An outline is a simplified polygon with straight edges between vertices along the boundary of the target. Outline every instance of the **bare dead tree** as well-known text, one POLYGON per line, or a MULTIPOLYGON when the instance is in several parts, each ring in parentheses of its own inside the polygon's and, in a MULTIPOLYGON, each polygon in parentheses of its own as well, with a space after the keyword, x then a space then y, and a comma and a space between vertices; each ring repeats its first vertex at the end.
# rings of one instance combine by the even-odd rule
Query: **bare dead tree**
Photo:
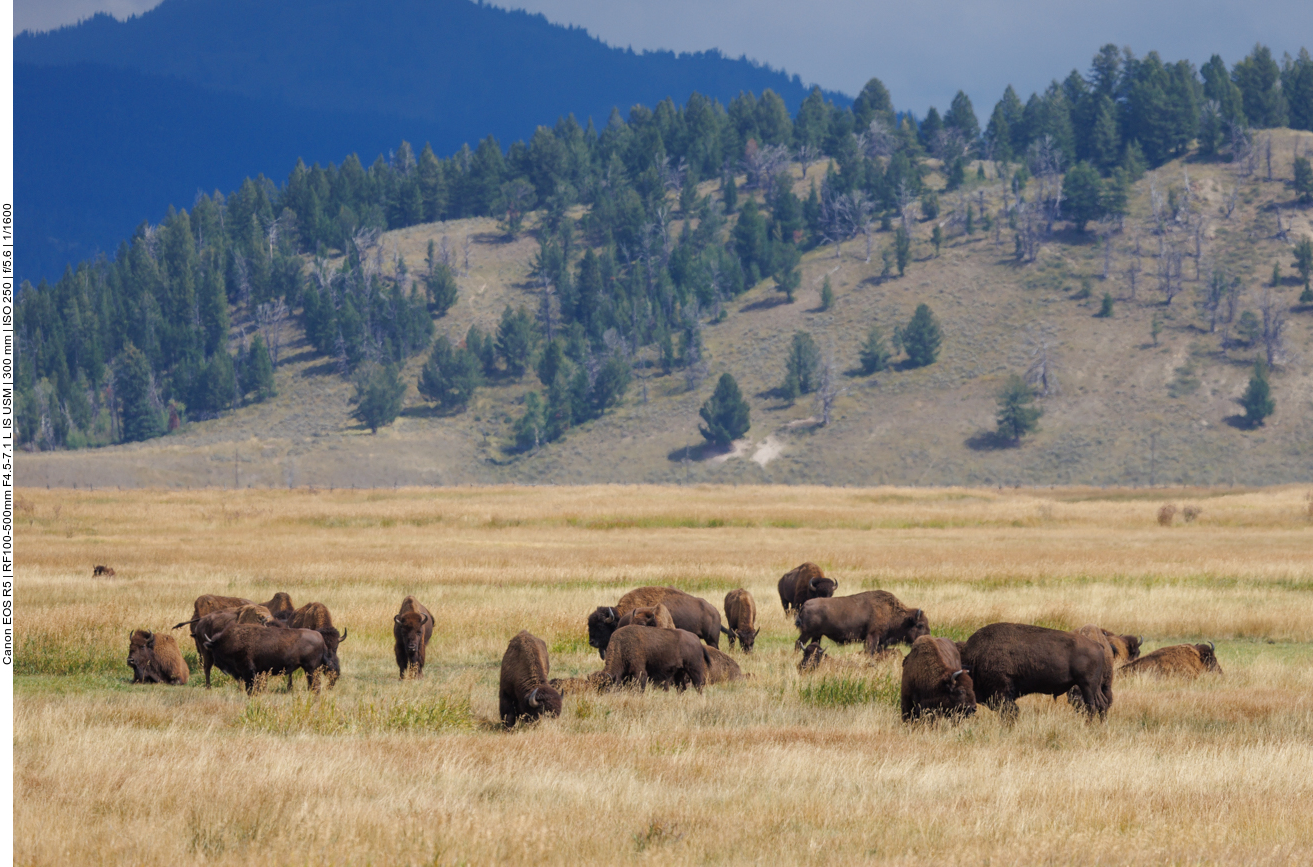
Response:
POLYGON ((281 297, 257 306, 255 319, 257 327, 264 338, 271 357, 272 365, 277 366, 284 334, 284 328, 290 312, 285 302, 281 297))
POLYGON ((1288 305, 1269 287, 1265 287, 1259 301, 1262 323, 1261 338, 1264 345, 1267 363, 1271 367, 1276 367, 1285 361, 1286 355, 1284 340, 1284 331, 1287 324, 1288 305))
POLYGON ((1037 203, 1046 210, 1046 233, 1051 234, 1055 223, 1061 213, 1063 169, 1064 154, 1050 134, 1046 134, 1028 147, 1027 159, 1030 170, 1039 183, 1037 203))
POLYGON ((805 143, 798 147, 797 157, 802 169, 802 176, 804 180, 806 179, 808 168, 820 158, 821 153, 819 148, 809 143, 805 143))
POLYGON ((958 158, 966 155, 969 149, 969 144, 959 130, 955 128, 944 128, 937 132, 931 144, 932 153, 947 166, 958 158))
POLYGON ((1112 250, 1111 239, 1113 232, 1113 226, 1106 224, 1099 224, 1097 231, 1097 236, 1101 244, 1103 255, 1103 261, 1101 279, 1106 281, 1109 277, 1111 266, 1111 252, 1112 250))
POLYGON ((1288 235, 1289 227, 1283 221, 1280 206, 1274 203, 1273 207, 1274 209, 1276 224, 1276 230, 1274 236, 1277 240, 1288 241, 1288 235))
POLYGON ((1263 145, 1266 167, 1267 181, 1271 182, 1273 179, 1273 167, 1272 163, 1273 149, 1272 138, 1270 134, 1264 137, 1263 145))
POLYGON ((249 276, 249 268, 246 258, 234 250, 233 257, 234 275, 236 279, 238 291, 238 299, 241 304, 249 304, 251 297, 251 288, 249 276))
POLYGON ((554 338, 555 314, 554 305, 555 289, 546 273, 539 273, 539 292, 540 296, 538 318, 543 325, 546 340, 549 344, 554 338))
POLYGON ((1233 185, 1223 198, 1223 212, 1227 220, 1230 220, 1237 205, 1239 196, 1239 189, 1238 185, 1233 185))
POLYGON ((470 235, 466 234, 464 238, 463 247, 463 265, 462 267, 463 275, 468 277, 471 272, 471 267, 470 262, 472 247, 472 241, 470 235))
POLYGON ((850 203, 847 195, 837 194, 827 183, 822 190, 820 223, 823 243, 834 245, 835 258, 842 258, 841 244, 848 236, 850 221, 848 209, 850 203))
POLYGON ((783 167, 787 165, 789 158, 788 149, 782 145, 758 145, 753 139, 745 150, 743 165, 746 177, 745 184, 746 188, 767 189, 783 167))
POLYGON ((1136 300, 1137 283, 1137 277, 1142 270, 1141 249, 1140 238, 1138 233, 1135 238, 1134 250, 1133 255, 1127 264, 1126 273, 1129 285, 1129 299, 1133 301, 1136 300))
POLYGON ((1039 322, 1027 326, 1025 330, 1028 365, 1024 378, 1027 383, 1037 390, 1040 396, 1046 397, 1060 393, 1060 385, 1058 375, 1061 363, 1057 350, 1058 342, 1054 328, 1049 323, 1039 322))
POLYGON ((899 213, 903 229, 910 235, 911 211, 917 198, 904 180, 900 182, 899 186, 895 193, 894 200, 899 213))
POLYGON ((894 153, 897 142, 892 132, 885 122, 879 118, 874 118, 862 134, 859 143, 860 148, 867 157, 873 159, 890 156, 894 153))
POLYGON ((1205 216, 1201 214, 1192 220, 1192 234, 1194 247, 1195 280, 1200 281, 1200 265, 1203 254, 1203 244, 1207 229, 1207 220, 1205 216))
POLYGON ((846 389, 839 389, 833 356, 828 353, 822 362, 816 394, 816 403, 820 416, 820 427, 826 427, 831 422, 834 405, 838 397, 842 395, 846 389))
POLYGON ((850 224, 848 230, 850 235, 860 232, 865 236, 865 262, 869 264, 871 260, 873 239, 875 229, 874 220, 874 204, 861 190, 855 190, 847 195, 849 202, 846 212, 850 224))

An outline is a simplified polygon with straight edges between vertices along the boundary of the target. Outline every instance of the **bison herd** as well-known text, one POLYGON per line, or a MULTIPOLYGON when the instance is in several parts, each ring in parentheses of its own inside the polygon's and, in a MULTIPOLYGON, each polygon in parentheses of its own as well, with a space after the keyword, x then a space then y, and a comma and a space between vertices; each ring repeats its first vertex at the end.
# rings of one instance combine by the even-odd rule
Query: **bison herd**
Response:
MULTIPOLYGON (((841 644, 860 643, 871 656, 885 654, 897 643, 911 647, 902 661, 901 710, 905 721, 931 716, 968 717, 980 702, 1009 721, 1017 717, 1016 699, 1029 694, 1064 696, 1090 718, 1105 718, 1113 700, 1114 671, 1184 677, 1220 671, 1213 644, 1169 646, 1140 657, 1141 639, 1088 625, 1072 632, 1018 623, 993 623, 978 629, 964 643, 932 635, 926 611, 905 605, 890 592, 876 590, 835 597, 839 585, 814 564, 805 563, 782 576, 777 588, 786 616, 793 611, 802 673, 820 670, 828 664, 821 639, 841 644)), ((499 714, 504 725, 560 714, 563 695, 633 684, 696 689, 746 676, 732 657, 718 649, 721 635, 750 655, 760 630, 755 599, 741 587, 724 598, 725 624, 715 605, 675 588, 647 586, 625 593, 614 605, 597 607, 586 619, 588 641, 604 662, 602 670, 581 678, 551 679, 547 644, 526 630, 511 638, 500 665, 499 714)), ((338 652, 348 633, 335 627, 328 607, 316 601, 297 608, 282 591, 266 602, 206 594, 196 599, 191 617, 173 628, 189 627, 209 689, 213 667, 241 682, 249 694, 262 679, 285 674, 290 691, 296 671, 304 671, 310 690, 333 685, 341 671, 338 652)), ((131 634, 128 659, 135 683, 186 684, 190 672, 172 636, 137 629, 131 634)), ((432 614, 413 596, 406 596, 392 622, 399 677, 423 677, 427 645, 435 628, 432 614)))

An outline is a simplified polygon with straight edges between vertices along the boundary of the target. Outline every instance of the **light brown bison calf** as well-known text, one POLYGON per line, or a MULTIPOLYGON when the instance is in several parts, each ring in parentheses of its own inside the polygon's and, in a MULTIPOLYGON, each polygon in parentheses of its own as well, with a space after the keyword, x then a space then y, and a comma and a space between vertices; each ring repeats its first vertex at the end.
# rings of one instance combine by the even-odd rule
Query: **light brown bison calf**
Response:
POLYGON ((902 719, 908 721, 930 715, 969 716, 975 712, 976 704, 972 681, 962 663, 955 642, 943 637, 921 636, 916 639, 902 664, 901 703, 902 719))
POLYGON ((505 728, 512 728, 520 719, 535 720, 543 715, 559 716, 562 708, 562 697, 560 692, 550 684, 548 677, 550 666, 546 643, 541 639, 523 630, 510 640, 502 661, 500 675, 500 715, 505 728))
POLYGON ((130 644, 127 662, 134 672, 133 683, 162 683, 185 685, 189 678, 189 669, 173 637, 168 635, 158 635, 145 630, 137 630, 130 634, 130 644))
POLYGON ((1125 674, 1148 674, 1160 677, 1170 677, 1195 678, 1208 671, 1221 675, 1222 670, 1217 660, 1213 643, 1204 644, 1167 646, 1154 651, 1124 666, 1120 671, 1125 674))
POLYGON ((737 638, 745 653, 751 653, 759 630, 756 624, 756 610, 755 601, 750 592, 742 587, 729 592, 725 597, 724 606, 728 626, 725 630, 731 649, 737 638))
POLYGON ((433 618, 429 611, 413 596, 407 596, 403 601, 399 612, 394 618, 394 656, 400 672, 399 677, 404 680, 408 671, 413 673, 413 677, 422 679, 426 656, 426 648, 433 630, 433 618))

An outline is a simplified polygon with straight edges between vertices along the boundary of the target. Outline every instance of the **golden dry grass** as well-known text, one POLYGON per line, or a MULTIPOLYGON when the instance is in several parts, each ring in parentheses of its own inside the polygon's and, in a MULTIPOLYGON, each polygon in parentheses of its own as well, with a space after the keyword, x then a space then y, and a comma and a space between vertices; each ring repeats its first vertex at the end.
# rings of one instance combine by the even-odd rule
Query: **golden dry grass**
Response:
POLYGON ((476 488, 379 491, 21 491, 15 717, 15 858, 20 863, 206 864, 691 863, 1308 863, 1313 857, 1313 527, 1305 489, 1157 491, 608 486, 581 488, 476 488), (1087 622, 1146 635, 1146 647, 1213 639, 1226 676, 1193 682, 1120 679, 1107 725, 1086 725, 1061 702, 1031 696, 1011 730, 986 709, 962 725, 904 727, 897 714, 897 658, 868 662, 853 648, 834 650, 828 671, 799 676, 792 623, 779 610, 774 581, 804 559, 819 561, 847 593, 879 586, 927 610, 934 632, 960 638, 999 618, 1072 628, 1087 622), (580 675, 601 667, 584 634, 584 615, 636 585, 673 583, 720 605, 727 590, 744 585, 756 596, 762 628, 753 657, 734 653, 752 679, 692 693, 572 694, 561 718, 506 735, 495 725, 497 668, 508 638, 524 627, 548 641, 555 675, 580 675), (299 604, 319 599, 349 631, 338 688, 320 698, 275 687, 249 701, 225 676, 209 694, 196 676, 188 687, 132 687, 124 658, 128 630, 172 626, 203 591, 265 598, 281 588, 299 604), (391 651, 391 619, 405 594, 415 593, 437 619, 424 682, 399 682, 391 651), (1202 507, 1193 523, 1159 527, 1157 509, 1166 501, 1202 507), (92 579, 94 563, 113 565, 115 578, 92 579))

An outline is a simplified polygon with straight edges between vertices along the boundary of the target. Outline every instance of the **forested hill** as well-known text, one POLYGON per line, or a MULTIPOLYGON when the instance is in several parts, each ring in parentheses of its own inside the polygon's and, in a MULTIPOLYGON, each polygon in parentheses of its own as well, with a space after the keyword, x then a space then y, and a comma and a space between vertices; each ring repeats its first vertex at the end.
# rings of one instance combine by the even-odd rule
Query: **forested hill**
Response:
MULTIPOLYGON (((69 159, 68 146, 21 148, 18 192, 22 277, 55 279, 66 265, 112 249, 141 220, 159 221, 169 206, 190 207, 198 190, 234 189, 244 176, 284 174, 291 158, 339 162, 352 151, 369 163, 387 141, 429 142, 440 155, 491 134, 502 142, 530 136, 536 126, 572 112, 582 125, 604 126, 612 110, 674 98, 680 104, 696 91, 725 103, 742 92, 774 91, 795 111, 808 91, 796 76, 718 54, 639 53, 607 46, 581 29, 555 26, 542 17, 459 0, 403 0, 381 4, 362 0, 167 0, 153 10, 121 23, 103 13, 78 25, 43 34, 21 33, 14 41, 16 72, 15 122, 28 143, 76 142, 76 158, 69 159)), ((849 102, 842 94, 828 94, 841 106, 849 102)))

